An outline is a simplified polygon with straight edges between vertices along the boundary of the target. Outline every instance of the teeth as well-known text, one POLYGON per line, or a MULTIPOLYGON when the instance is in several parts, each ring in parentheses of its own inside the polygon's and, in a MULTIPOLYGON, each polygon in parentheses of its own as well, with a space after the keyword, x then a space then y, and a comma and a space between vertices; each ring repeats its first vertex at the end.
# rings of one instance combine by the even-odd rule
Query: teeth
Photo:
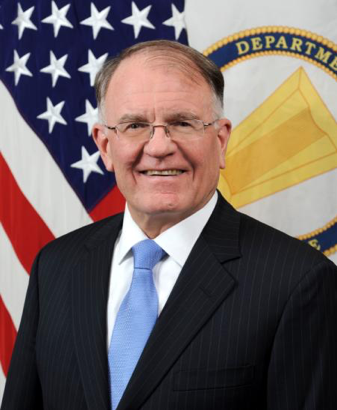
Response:
POLYGON ((177 175, 179 175, 183 173, 183 171, 179 170, 165 170, 161 171, 157 170, 149 170, 144 172, 145 175, 154 176, 158 175, 159 176, 177 175))

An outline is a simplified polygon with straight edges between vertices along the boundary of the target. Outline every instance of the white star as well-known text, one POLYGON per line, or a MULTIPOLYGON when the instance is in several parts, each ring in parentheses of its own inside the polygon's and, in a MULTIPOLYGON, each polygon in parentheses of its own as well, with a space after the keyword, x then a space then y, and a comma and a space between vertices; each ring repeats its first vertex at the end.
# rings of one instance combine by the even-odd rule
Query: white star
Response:
POLYGON ((89 154, 84 146, 83 145, 81 151, 82 155, 82 159, 72 164, 71 163, 71 167, 81 169, 83 170, 83 183, 85 183, 91 173, 92 172, 94 172, 104 175, 104 173, 99 167, 97 164, 97 160, 98 160, 100 155, 99 151, 95 152, 94 154, 90 155, 89 154))
POLYGON ((107 57, 108 57, 108 53, 106 53, 97 59, 95 57, 91 50, 88 50, 88 63, 79 68, 78 67, 78 71, 84 72, 89 74, 90 76, 90 85, 93 86, 94 84, 96 75, 104 63, 107 57))
POLYGON ((50 53, 50 65, 45 67, 40 70, 41 72, 51 74, 52 78, 52 84, 53 88, 55 86, 59 76, 65 77, 67 78, 71 78, 71 77, 68 72, 64 69, 64 65, 68 57, 68 55, 64 55, 64 56, 57 60, 53 52, 51 50, 50 53))
POLYGON ((152 6, 148 6, 142 10, 139 10, 137 6, 133 1, 132 4, 132 15, 122 20, 122 22, 126 24, 133 25, 134 29, 134 35, 136 39, 140 33, 141 27, 145 27, 153 29, 156 27, 152 25, 152 24, 147 18, 148 15, 152 6))
POLYGON ((53 130, 55 124, 58 123, 65 125, 67 125, 67 123, 61 115, 60 113, 62 109, 65 102, 66 101, 63 101, 58 104, 54 106, 53 105, 50 99, 47 96, 47 111, 37 116, 38 119, 43 119, 48 121, 49 125, 49 132, 50 134, 53 130))
POLYGON ((110 6, 99 12, 98 11, 93 3, 91 3, 91 16, 88 18, 80 22, 80 24, 86 25, 88 26, 92 26, 94 39, 96 39, 98 34, 102 27, 110 30, 114 30, 114 29, 111 25, 106 19, 111 7, 110 6))
POLYGON ((3 29, 3 27, 0 23, 0 29, 3 29))
POLYGON ((19 2, 18 5, 18 14, 17 18, 11 23, 18 26, 18 36, 20 40, 22 36, 25 29, 27 28, 35 30, 37 30, 37 28, 32 22, 30 19, 35 7, 34 6, 30 8, 25 11, 23 11, 21 6, 19 2))
POLYGON ((15 85, 17 85, 20 79, 20 76, 23 75, 32 76, 32 73, 27 69, 26 64, 30 56, 30 53, 25 54, 24 56, 20 57, 19 56, 16 50, 14 50, 14 63, 5 70, 9 72, 14 72, 15 76, 15 85))
POLYGON ((73 26, 66 17, 66 15, 70 6, 70 4, 66 5, 60 9, 59 9, 54 1, 52 1, 52 14, 49 16, 43 19, 42 22, 45 23, 53 24, 54 28, 54 37, 56 38, 58 35, 59 31, 62 26, 66 27, 73 28, 73 26))
POLYGON ((162 23, 165 25, 174 27, 175 31, 175 39, 178 40, 182 30, 187 28, 186 27, 184 17, 185 13, 183 12, 180 13, 178 9, 176 8, 174 4, 171 4, 172 16, 172 17, 162 23))
POLYGON ((89 101, 90 100, 86 100, 85 106, 86 108, 86 112, 80 116, 74 119, 77 120, 75 121, 86 123, 87 125, 88 132, 88 136, 91 136, 91 132, 94 124, 98 121, 98 108, 93 108, 89 101))

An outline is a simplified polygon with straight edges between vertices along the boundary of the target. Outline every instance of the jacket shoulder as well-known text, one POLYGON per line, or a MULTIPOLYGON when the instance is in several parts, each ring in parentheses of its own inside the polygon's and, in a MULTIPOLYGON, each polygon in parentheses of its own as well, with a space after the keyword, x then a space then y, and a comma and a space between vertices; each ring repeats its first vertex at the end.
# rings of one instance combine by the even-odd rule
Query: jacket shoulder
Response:
POLYGON ((213 214, 214 218, 210 225, 217 230, 217 239, 227 240, 231 237, 231 243, 238 247, 239 251, 241 264, 249 263, 251 267, 260 270, 276 270, 283 271, 286 276, 290 272, 296 272, 295 276, 300 277, 305 272, 322 262, 331 263, 326 256, 306 243, 283 232, 234 209, 223 197, 219 196, 217 206, 213 214))
POLYGON ((325 255, 306 243, 281 231, 255 219, 245 214, 240 213, 240 227, 242 243, 243 247, 250 247, 254 246, 267 252, 271 252, 275 255, 283 255, 283 258, 294 262, 297 260, 301 261, 304 269, 319 263, 328 260, 325 255))
POLYGON ((83 249, 98 246, 103 241, 117 236, 121 228, 123 219, 123 214, 117 214, 77 229, 57 238, 49 243, 41 249, 36 259, 48 260, 52 259, 67 260, 68 262, 77 260, 79 256, 83 253, 83 249))

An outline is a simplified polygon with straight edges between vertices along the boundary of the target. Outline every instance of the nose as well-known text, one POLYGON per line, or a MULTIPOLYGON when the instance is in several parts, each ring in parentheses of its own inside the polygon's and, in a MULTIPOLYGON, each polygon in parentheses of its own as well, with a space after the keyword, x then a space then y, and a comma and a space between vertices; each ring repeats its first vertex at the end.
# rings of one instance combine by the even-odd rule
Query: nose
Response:
POLYGON ((176 149, 176 145, 171 139, 169 135, 165 126, 163 125, 157 125, 153 127, 153 132, 150 138, 147 142, 144 147, 144 153, 145 153, 153 157, 164 157, 173 153, 176 149))

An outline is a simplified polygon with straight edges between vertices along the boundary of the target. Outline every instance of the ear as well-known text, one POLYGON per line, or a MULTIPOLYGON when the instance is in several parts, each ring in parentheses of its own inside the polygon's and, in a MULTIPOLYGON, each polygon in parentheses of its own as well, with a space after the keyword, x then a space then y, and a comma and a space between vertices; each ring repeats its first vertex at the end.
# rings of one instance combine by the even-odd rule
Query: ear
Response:
POLYGON ((93 138, 100 152, 101 157, 104 163, 107 170, 113 172, 114 168, 112 158, 111 144, 108 138, 105 134, 106 131, 104 126, 101 124, 97 123, 93 125, 92 134, 93 138))
POLYGON ((225 156, 230 136, 232 127, 231 123, 228 119, 224 118, 223 118, 218 121, 219 126, 218 131, 218 140, 220 148, 220 168, 223 169, 225 168, 225 156))

